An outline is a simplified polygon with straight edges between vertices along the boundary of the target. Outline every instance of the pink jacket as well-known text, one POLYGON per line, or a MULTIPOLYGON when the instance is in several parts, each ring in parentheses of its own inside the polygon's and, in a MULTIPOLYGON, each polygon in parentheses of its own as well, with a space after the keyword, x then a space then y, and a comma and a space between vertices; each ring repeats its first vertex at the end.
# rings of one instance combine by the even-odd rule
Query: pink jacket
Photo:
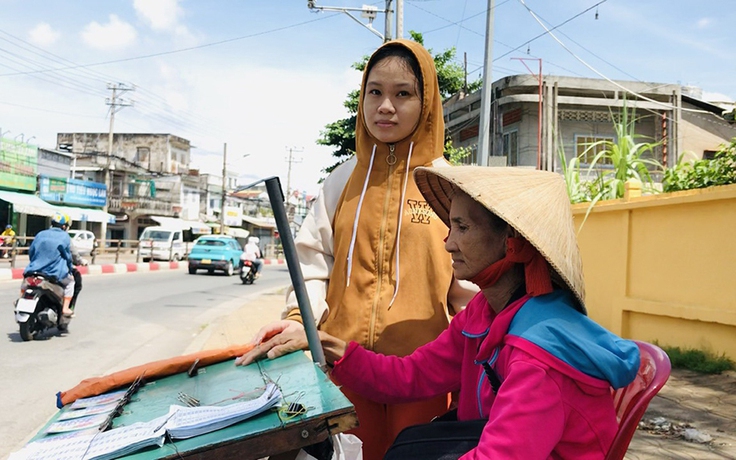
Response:
POLYGON ((617 430, 617 422, 611 395, 611 386, 622 387, 633 381, 639 366, 638 349, 634 343, 620 339, 572 308, 572 297, 562 290, 551 294, 531 299, 526 296, 511 304, 496 316, 480 292, 438 338, 403 358, 376 354, 351 342, 344 357, 334 364, 333 375, 339 383, 380 403, 397 403, 415 401, 459 390, 458 420, 488 419, 478 446, 461 458, 466 459, 604 459, 617 430), (491 364, 502 383, 495 395, 481 363, 491 364))

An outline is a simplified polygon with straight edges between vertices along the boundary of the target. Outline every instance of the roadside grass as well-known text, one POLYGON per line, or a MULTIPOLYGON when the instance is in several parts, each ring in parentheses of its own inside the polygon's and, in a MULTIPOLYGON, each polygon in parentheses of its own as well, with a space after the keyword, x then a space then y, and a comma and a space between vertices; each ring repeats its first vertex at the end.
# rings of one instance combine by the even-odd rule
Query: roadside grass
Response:
POLYGON ((735 363, 723 354, 719 355, 701 350, 695 349, 682 349, 679 347, 663 347, 658 345, 666 352, 670 359, 673 368, 682 368, 691 370, 705 374, 720 374, 725 371, 736 369, 735 363))

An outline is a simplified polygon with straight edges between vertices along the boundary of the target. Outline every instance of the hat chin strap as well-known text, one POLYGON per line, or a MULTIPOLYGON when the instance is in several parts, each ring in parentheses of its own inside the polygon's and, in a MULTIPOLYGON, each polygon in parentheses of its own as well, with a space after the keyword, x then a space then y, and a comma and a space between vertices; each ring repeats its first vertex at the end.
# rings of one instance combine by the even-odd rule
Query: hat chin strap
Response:
POLYGON ((524 269, 527 294, 534 297, 550 293, 553 291, 552 285, 547 262, 535 247, 524 238, 508 237, 507 242, 507 251, 505 257, 497 261, 469 280, 482 290, 494 286, 502 276, 516 264, 520 263, 524 264, 524 269))

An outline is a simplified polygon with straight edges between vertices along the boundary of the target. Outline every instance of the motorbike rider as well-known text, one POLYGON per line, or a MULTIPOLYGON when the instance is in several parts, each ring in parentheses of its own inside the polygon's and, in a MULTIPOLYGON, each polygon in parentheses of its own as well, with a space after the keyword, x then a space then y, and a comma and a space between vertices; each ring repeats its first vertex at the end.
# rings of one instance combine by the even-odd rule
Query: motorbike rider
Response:
POLYGON ((241 256, 241 268, 243 265, 243 261, 248 260, 252 262, 256 269, 255 279, 259 279, 263 265, 262 256, 259 245, 259 237, 249 237, 245 246, 243 254, 241 256))
POLYGON ((68 215, 58 212, 53 215, 51 222, 51 227, 38 233, 33 239, 28 252, 30 261, 23 274, 24 278, 34 272, 42 274, 54 280, 64 288, 64 294, 62 315, 69 317, 73 316, 73 311, 70 307, 75 288, 75 279, 73 273, 73 266, 72 243, 67 231, 71 221, 68 215))
POLYGON ((10 249, 13 245, 15 238, 16 234, 11 224, 7 224, 4 231, 0 234, 0 238, 2 242, 3 249, 2 250, 3 253, 2 258, 8 258, 9 256, 10 249))

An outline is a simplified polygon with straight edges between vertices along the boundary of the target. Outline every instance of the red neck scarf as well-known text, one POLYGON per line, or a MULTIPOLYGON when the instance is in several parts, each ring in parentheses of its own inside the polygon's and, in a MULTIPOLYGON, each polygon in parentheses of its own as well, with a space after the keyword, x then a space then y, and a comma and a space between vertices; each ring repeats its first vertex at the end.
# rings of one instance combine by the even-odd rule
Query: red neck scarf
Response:
POLYGON ((507 240, 507 251, 505 257, 494 263, 469 280, 482 290, 495 285, 501 277, 517 263, 524 263, 524 269, 527 294, 533 297, 547 294, 552 292, 552 285, 547 262, 535 247, 525 239, 510 237, 507 240))

